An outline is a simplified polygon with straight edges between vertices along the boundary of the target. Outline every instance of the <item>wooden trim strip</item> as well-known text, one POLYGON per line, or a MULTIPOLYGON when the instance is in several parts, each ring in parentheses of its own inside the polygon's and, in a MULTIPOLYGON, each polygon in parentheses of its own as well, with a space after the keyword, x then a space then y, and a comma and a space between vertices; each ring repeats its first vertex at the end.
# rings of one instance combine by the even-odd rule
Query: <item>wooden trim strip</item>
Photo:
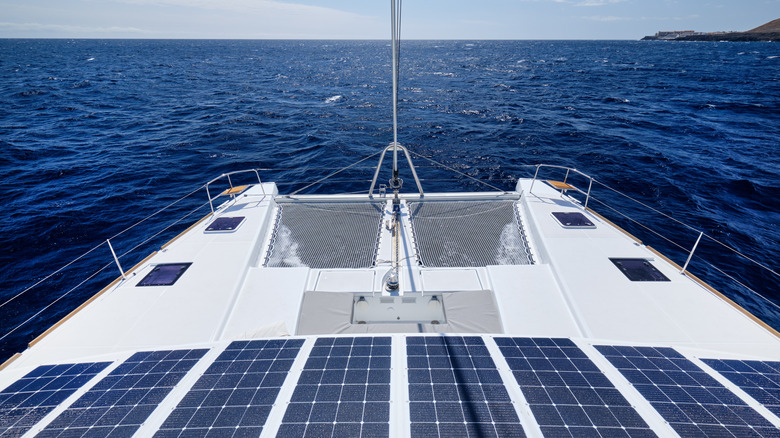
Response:
POLYGON ((4 369, 21 356, 21 353, 15 353, 15 354, 5 361, 4 363, 0 364, 0 371, 4 369))
POLYGON ((208 214, 195 223, 190 226, 186 229, 170 240, 161 247, 161 251, 165 249, 175 241, 185 234, 187 233, 211 216, 214 213, 208 213, 208 214))
MULTIPOLYGON (((775 336, 780 338, 780 333, 772 327, 732 300, 696 276, 687 271, 682 274, 693 280, 701 286, 735 308, 742 313, 775 336)), ((645 247, 669 263, 680 271, 683 271, 681 267, 661 253, 650 246, 645 247)))
MULTIPOLYGON (((119 276, 101 290, 68 314, 41 334, 28 344, 28 348, 33 346, 37 343, 80 311, 118 283, 123 278, 119 276)), ((124 273, 127 275, 134 271, 158 253, 155 251, 124 273)))
POLYGON ((642 241, 633 235, 606 218, 589 207, 587 206, 586 211, 590 212, 601 220, 607 223, 621 232, 642 246, 642 241))

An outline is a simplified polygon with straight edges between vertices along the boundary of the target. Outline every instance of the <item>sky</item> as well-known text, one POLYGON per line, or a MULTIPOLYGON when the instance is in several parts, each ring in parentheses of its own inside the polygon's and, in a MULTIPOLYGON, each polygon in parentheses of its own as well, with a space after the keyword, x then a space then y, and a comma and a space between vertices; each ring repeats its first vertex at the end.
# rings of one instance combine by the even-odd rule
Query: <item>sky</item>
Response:
MULTIPOLYGON (((107 38, 302 39, 388 39, 390 35, 390 0, 56 0, 0 0, 0 38, 107 38)), ((741 31, 748 30, 780 17, 780 0, 427 0, 407 0, 402 3, 402 39, 624 39, 635 40, 660 30, 741 31)))

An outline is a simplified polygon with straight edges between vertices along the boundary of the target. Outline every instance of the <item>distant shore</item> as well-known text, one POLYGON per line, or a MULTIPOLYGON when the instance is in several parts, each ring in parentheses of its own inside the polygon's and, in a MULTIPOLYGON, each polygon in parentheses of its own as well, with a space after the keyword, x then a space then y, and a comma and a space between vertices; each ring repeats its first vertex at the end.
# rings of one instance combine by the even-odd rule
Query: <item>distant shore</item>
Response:
POLYGON ((743 32, 696 32, 692 30, 672 31, 660 31, 653 35, 644 37, 640 40, 647 41, 725 41, 742 42, 763 41, 780 42, 780 19, 775 19, 756 28, 743 32))
POLYGON ((727 33, 711 33, 681 36, 674 38, 660 38, 653 36, 647 36, 641 39, 644 41, 650 41, 654 40, 663 41, 718 41, 741 42, 766 41, 775 42, 780 42, 780 32, 767 33, 749 32, 731 32, 727 33))

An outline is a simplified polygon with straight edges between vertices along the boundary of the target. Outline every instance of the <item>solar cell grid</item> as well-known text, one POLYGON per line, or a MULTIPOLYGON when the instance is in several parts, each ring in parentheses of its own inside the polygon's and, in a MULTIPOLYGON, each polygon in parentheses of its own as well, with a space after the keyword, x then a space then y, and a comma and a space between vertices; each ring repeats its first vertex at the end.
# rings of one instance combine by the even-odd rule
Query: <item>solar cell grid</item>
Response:
POLYGON ((389 436, 391 337, 358 337, 336 338, 318 338, 305 364, 285 413, 277 437, 374 437, 389 436))
POLYGON ((197 361, 208 351, 200 348, 200 350, 184 350, 141 352, 135 354, 113 370, 55 419, 37 437, 74 436, 108 436, 115 437, 132 436, 157 406, 197 361))
POLYGON ((225 437, 259 436, 284 381, 304 341, 300 339, 281 340, 258 340, 233 342, 220 354, 188 392, 158 430, 154 437, 214 436, 225 437))
POLYGON ((109 365, 111 362, 47 365, 38 367, 0 392, 0 436, 21 436, 61 403, 109 365))
POLYGON ((736 360, 702 359, 702 361, 735 384, 777 416, 780 417, 780 361, 758 361, 736 360))
POLYGON ((689 360, 672 348, 605 346, 597 346, 597 348, 651 404, 661 415, 682 437, 734 436, 739 437, 780 437, 780 431, 742 400, 689 360))
POLYGON ((411 427, 412 437, 447 437, 458 436, 481 437, 524 437, 525 435, 513 404, 504 386, 503 381, 481 337, 434 336, 406 337, 411 427))
POLYGON ((544 435, 559 437, 610 437, 614 436, 633 437, 652 437, 656 436, 642 418, 602 372, 575 343, 568 339, 540 338, 494 338, 504 356, 531 409, 544 435))

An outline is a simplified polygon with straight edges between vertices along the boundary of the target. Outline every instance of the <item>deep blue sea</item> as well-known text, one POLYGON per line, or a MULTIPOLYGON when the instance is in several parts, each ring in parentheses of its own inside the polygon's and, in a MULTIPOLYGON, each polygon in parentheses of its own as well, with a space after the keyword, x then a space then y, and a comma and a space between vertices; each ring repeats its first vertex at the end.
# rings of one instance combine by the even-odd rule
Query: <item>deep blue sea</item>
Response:
MULTIPOLYGON (((392 140, 390 45, 385 41, 0 40, 0 197, 4 206, 0 227, 0 358, 9 356, 119 275, 106 244, 35 287, 27 288, 108 238, 127 269, 209 211, 204 183, 224 172, 259 167, 262 180, 278 181, 282 192, 295 191, 342 167, 378 152, 392 140), (118 236, 121 231, 195 190, 194 194, 118 236), (70 289, 106 265, 104 270, 75 290, 70 289), (181 222, 135 247, 187 214, 181 222)), ((719 240, 778 272, 780 208, 780 43, 680 43, 616 41, 411 41, 401 44, 399 140, 412 150, 425 191, 484 190, 480 182, 435 166, 431 159, 497 187, 513 189, 517 177, 530 176, 536 163, 572 166, 596 178, 590 205, 682 265, 699 233, 642 208, 604 186, 612 187, 719 240), (644 227, 624 218, 610 208, 622 211, 644 227)), ((689 269, 779 330, 780 310, 747 289, 780 304, 780 278, 704 238, 689 269)), ((378 155, 332 178, 333 183, 305 188, 306 193, 366 192, 378 155)), ((415 188, 402 166, 408 192, 415 188)))

